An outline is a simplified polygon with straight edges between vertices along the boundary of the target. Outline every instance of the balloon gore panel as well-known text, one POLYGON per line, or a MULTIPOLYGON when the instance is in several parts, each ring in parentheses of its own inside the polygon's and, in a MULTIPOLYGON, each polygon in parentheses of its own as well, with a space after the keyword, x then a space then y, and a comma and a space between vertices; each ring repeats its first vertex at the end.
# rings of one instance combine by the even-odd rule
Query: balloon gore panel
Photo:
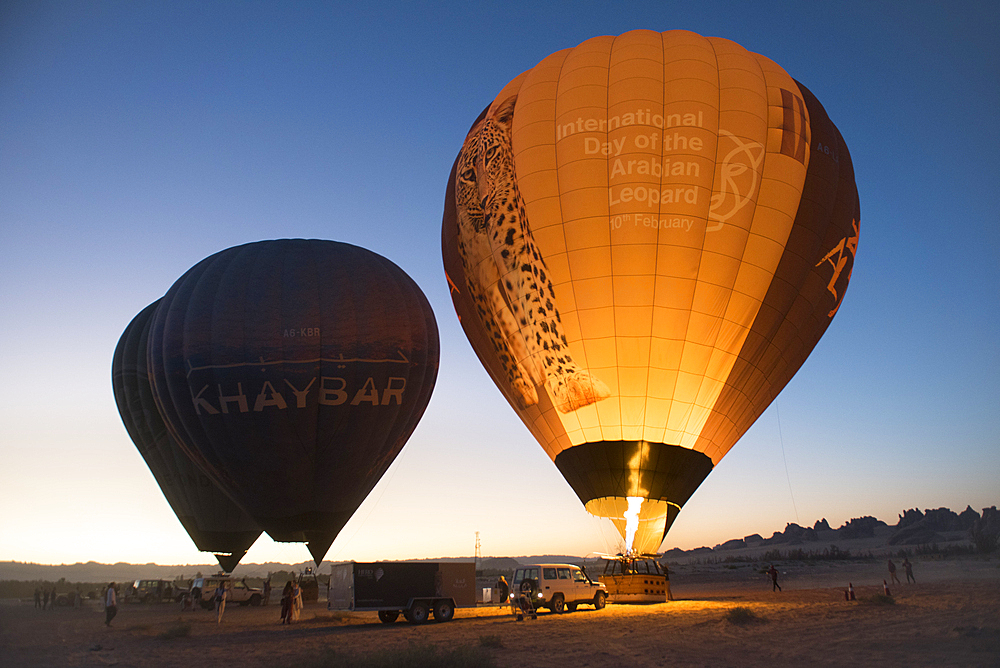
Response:
POLYGON ((115 351, 112 366, 113 391, 118 409, 126 429, 146 463, 170 506, 199 550, 216 553, 221 565, 224 558, 231 567, 224 569, 230 571, 260 535, 262 529, 200 470, 169 433, 154 402, 147 366, 147 344, 150 325, 160 300, 141 311, 128 325, 121 337, 115 351))

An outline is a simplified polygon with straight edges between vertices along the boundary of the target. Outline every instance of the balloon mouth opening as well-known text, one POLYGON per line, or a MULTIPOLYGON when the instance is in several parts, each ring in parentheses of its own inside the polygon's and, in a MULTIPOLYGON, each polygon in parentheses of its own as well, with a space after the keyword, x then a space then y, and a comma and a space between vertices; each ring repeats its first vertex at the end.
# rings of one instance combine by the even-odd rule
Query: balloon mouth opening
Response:
POLYGON ((679 509, 678 505, 664 500, 639 497, 615 497, 594 498, 585 504, 586 510, 596 516, 609 519, 622 537, 622 553, 641 553, 645 554, 657 552, 668 526, 668 521, 679 509))
POLYGON ((239 551, 231 553, 225 553, 217 552, 213 554, 219 563, 221 568, 227 573, 231 573, 245 555, 247 551, 239 551))

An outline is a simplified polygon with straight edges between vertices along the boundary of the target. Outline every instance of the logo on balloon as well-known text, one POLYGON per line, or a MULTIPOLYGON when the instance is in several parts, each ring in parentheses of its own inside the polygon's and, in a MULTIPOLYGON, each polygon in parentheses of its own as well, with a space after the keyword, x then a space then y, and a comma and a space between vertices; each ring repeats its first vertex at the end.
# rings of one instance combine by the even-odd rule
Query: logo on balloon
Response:
POLYGON ((721 230, 725 223, 742 210, 752 201, 759 187, 759 175, 765 152, 764 146, 758 142, 746 141, 727 131, 720 129, 720 153, 723 144, 726 140, 733 145, 725 155, 716 172, 717 181, 711 200, 709 219, 716 222, 705 230, 709 232, 721 230))
POLYGON ((836 284, 850 259, 852 268, 848 273, 848 282, 853 269, 853 262, 856 253, 859 236, 859 227, 858 220, 852 221, 853 229, 853 236, 845 237, 814 266, 818 267, 827 261, 833 266, 833 272, 826 289, 831 293, 835 301, 835 307, 827 314, 831 319, 836 313, 842 301, 843 293, 838 294, 836 284))
POLYGON ((401 352, 396 359, 313 359, 302 361, 291 360, 196 367, 189 366, 188 376, 195 413, 213 415, 219 414, 260 412, 268 408, 283 410, 292 407, 301 409, 311 405, 336 406, 347 404, 352 406, 367 405, 375 406, 402 405, 407 378, 378 373, 378 365, 387 364, 410 365, 410 361, 401 352), (370 371, 351 374, 351 380, 338 376, 317 375, 309 369, 318 369, 320 363, 331 363, 343 368, 348 362, 372 365, 370 371), (255 378, 245 372, 256 370, 282 373, 267 379, 255 378), (210 372, 213 382, 199 383, 191 379, 194 374, 210 372))

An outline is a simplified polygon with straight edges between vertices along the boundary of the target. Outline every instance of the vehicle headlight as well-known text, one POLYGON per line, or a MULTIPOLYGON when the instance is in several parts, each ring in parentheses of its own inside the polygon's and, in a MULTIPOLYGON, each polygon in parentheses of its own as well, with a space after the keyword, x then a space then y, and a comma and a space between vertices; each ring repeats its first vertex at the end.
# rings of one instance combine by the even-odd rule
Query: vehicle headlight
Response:
POLYGON ((540 599, 543 598, 543 594, 540 592, 538 592, 537 597, 538 598, 540 599))

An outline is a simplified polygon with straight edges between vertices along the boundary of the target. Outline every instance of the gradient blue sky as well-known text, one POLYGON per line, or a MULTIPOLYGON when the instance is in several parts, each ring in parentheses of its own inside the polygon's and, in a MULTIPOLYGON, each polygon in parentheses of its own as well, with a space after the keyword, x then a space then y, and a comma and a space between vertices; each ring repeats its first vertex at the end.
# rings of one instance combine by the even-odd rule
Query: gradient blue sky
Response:
MULTIPOLYGON (((833 324, 798 374, 689 501, 662 547, 686 549, 826 517, 833 526, 868 513, 892 523, 904 508, 980 508, 1000 503, 1000 117, 1000 23, 994 2, 663 2, 483 3, 51 2, 6 0, 0 11, 0 561, 206 563, 175 518, 121 424, 112 396, 110 370, 113 349, 128 321, 200 258, 242 242, 285 237, 329 238, 366 247, 393 260, 421 285, 437 314, 442 346, 440 375, 429 409, 403 452, 330 549, 332 560, 472 555, 478 530, 484 555, 585 554, 614 547, 614 530, 591 517, 489 380, 464 337, 450 301, 440 258, 440 228, 446 178, 470 123, 508 81, 553 52, 597 35, 678 28, 731 39, 776 61, 818 96, 851 149, 862 206, 861 237, 851 287, 833 324), (532 495, 511 493, 515 470, 532 495)), ((276 544, 264 535, 244 561, 305 561, 305 546, 276 544)))

